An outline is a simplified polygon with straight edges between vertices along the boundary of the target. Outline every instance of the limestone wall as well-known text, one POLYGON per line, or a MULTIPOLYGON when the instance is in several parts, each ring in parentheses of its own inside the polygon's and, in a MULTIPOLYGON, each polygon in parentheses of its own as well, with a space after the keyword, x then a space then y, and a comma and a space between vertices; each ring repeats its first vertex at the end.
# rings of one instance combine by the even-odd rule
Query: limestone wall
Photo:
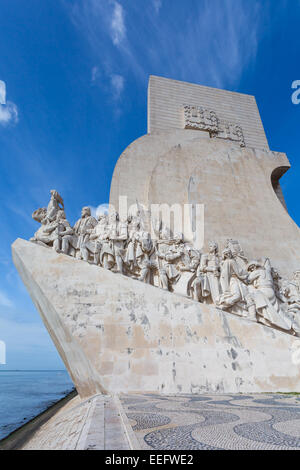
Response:
POLYGON ((179 129, 183 129, 183 116, 182 106, 186 104, 200 106, 214 110, 220 119, 230 122, 237 123, 242 126, 246 146, 261 149, 269 149, 267 140, 254 96, 209 87, 156 76, 150 76, 148 88, 148 133, 164 130, 179 129))
POLYGON ((241 392, 286 391, 300 391, 300 365, 292 364, 292 349, 300 346, 300 340, 289 335, 235 316, 166 291, 148 285, 70 257, 56 254, 54 250, 19 239, 12 246, 14 262, 81 396, 89 396, 100 391, 114 393, 132 391, 149 391, 165 393, 241 392))

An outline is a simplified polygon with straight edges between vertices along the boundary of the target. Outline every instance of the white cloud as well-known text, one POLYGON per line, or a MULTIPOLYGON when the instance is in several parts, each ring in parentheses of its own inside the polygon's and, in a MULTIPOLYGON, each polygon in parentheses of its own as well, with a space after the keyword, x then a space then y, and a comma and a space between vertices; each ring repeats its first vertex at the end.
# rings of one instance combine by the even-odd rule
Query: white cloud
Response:
POLYGON ((113 11, 111 21, 111 33, 113 44, 117 46, 121 44, 121 43, 126 37, 126 29, 124 17, 124 11, 122 5, 115 1, 114 3, 113 1, 113 11))
POLYGON ((0 105, 0 124, 5 125, 9 123, 17 123, 18 121, 18 111, 17 107, 14 103, 10 102, 7 102, 6 105, 0 105))
POLYGON ((91 80, 93 84, 100 76, 100 71, 98 66, 94 66, 91 71, 91 80))
POLYGON ((13 102, 7 101, 6 100, 6 85, 4 81, 0 80, 0 125, 6 125, 10 123, 17 123, 18 121, 18 111, 17 107, 13 102))
POLYGON ((124 77, 120 75, 116 74, 112 74, 111 77, 111 83, 113 95, 113 97, 117 100, 119 99, 121 95, 124 88, 124 77))
POLYGON ((100 70, 99 66, 94 66, 91 71, 91 83, 96 84, 102 87, 108 93, 112 95, 112 97, 115 101, 119 100, 124 89, 125 81, 124 77, 121 75, 116 73, 112 73, 108 66, 101 71, 100 70))
POLYGON ((94 60, 100 65, 100 69, 106 79, 117 73, 124 77, 128 75, 134 76, 141 84, 145 84, 150 73, 187 81, 223 88, 236 89, 244 71, 255 62, 259 40, 263 33, 263 27, 267 14, 258 0, 250 2, 238 2, 234 0, 203 0, 194 4, 193 8, 185 9, 179 1, 166 15, 153 14, 154 10, 161 13, 162 0, 150 0, 141 7, 140 2, 132 2, 127 9, 116 0, 75 0, 71 12, 72 19, 89 42, 94 55, 94 60))
POLYGON ((153 6, 157 14, 158 12, 159 14, 159 11, 162 5, 162 0, 153 0, 153 6))
POLYGON ((1 105, 6 104, 6 85, 4 81, 0 80, 0 103, 1 105))
POLYGON ((9 299, 6 293, 2 291, 0 291, 0 305, 4 306, 5 307, 12 308, 14 306, 13 302, 9 299))

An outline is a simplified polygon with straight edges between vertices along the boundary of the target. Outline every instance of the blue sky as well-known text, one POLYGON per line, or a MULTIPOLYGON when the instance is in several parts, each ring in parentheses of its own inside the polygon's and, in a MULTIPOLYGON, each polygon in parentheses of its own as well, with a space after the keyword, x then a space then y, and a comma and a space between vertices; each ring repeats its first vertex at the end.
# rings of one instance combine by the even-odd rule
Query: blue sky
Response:
POLYGON ((50 189, 56 188, 64 198, 68 220, 74 224, 83 205, 97 206, 108 201, 111 177, 117 159, 126 146, 146 132, 147 81, 150 74, 163 76, 255 95, 261 114, 271 149, 286 152, 293 167, 281 180, 290 215, 300 225, 300 208, 298 202, 300 167, 298 153, 300 149, 299 136, 300 106, 292 103, 292 82, 300 79, 300 41, 299 36, 300 0, 71 0, 1 0, 0 11, 0 220, 1 229, 0 258, 0 338, 7 343, 7 366, 0 366, 12 369, 52 369, 64 367, 11 261, 10 245, 18 237, 29 239, 38 227, 30 215, 36 208, 47 204, 50 189))

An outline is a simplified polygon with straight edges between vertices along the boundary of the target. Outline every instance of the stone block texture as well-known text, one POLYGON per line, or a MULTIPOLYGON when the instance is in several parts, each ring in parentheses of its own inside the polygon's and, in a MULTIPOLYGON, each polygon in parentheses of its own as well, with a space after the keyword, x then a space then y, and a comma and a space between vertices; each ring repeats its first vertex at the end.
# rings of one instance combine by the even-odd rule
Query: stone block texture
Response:
MULTIPOLYGON (((238 124, 242 127, 245 139, 245 143, 246 147, 251 147, 267 150, 269 149, 268 143, 260 116, 256 101, 254 96, 209 87, 156 76, 150 76, 148 87, 148 133, 152 133, 157 131, 183 129, 183 113, 182 109, 184 105, 200 106, 215 111, 220 119, 238 124)), ((195 133, 199 131, 192 131, 195 133)))

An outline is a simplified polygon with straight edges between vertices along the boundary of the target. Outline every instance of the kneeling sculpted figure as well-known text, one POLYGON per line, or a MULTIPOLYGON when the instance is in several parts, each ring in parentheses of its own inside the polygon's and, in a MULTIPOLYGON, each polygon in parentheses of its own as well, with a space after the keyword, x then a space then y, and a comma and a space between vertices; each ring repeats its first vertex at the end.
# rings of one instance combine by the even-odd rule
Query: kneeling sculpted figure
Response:
POLYGON ((62 216, 62 212, 64 209, 64 204, 63 200, 59 194, 55 189, 50 191, 51 196, 50 201, 48 204, 47 208, 40 208, 34 211, 31 217, 42 225, 41 226, 30 240, 43 246, 53 246, 54 241, 57 235, 57 224, 58 216, 61 220, 62 216))
POLYGON ((56 223, 52 223, 48 221, 47 217, 47 212, 46 208, 39 208, 32 213, 32 218, 41 224, 41 227, 37 230, 32 238, 30 238, 30 241, 38 244, 42 246, 52 246, 55 239, 55 235, 54 232, 56 228, 56 223))
POLYGON ((277 298, 272 274, 272 270, 269 258, 264 258, 261 262, 257 261, 252 261, 249 263, 247 268, 249 273, 248 279, 249 283, 249 290, 254 300, 258 318, 258 322, 262 323, 268 326, 276 326, 284 330, 289 331, 291 328, 291 322, 284 314, 277 298))
POLYGON ((229 309, 230 307, 230 312, 242 316, 248 317, 256 321, 256 312, 254 300, 253 300, 245 283, 248 277, 247 271, 240 266, 234 257, 232 251, 227 247, 222 253, 222 258, 220 278, 220 282, 222 293, 217 304, 220 308, 229 309))

